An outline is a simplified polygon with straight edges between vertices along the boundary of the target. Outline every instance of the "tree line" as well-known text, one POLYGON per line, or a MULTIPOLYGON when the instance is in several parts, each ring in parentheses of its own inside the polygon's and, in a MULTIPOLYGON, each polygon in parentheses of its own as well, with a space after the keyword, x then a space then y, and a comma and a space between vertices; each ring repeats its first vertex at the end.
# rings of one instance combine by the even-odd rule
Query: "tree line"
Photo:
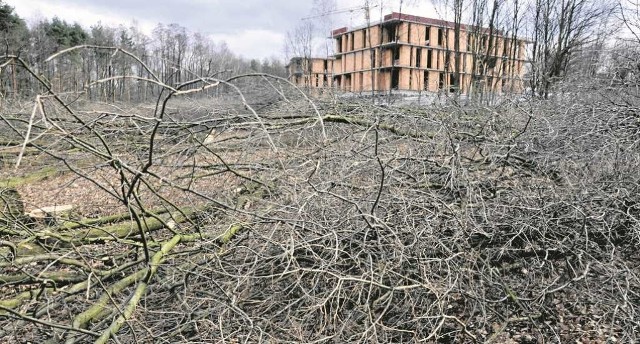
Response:
MULTIPOLYGON (((19 66, 19 60, 32 67, 34 73, 41 76, 54 92, 86 92, 90 100, 113 101, 117 100, 142 101, 155 98, 163 87, 144 81, 156 77, 164 84, 176 86, 195 78, 206 77, 224 78, 244 73, 261 72, 287 77, 283 62, 275 58, 262 60, 244 58, 236 54, 223 42, 216 42, 204 34, 190 31, 177 24, 159 24, 148 35, 135 24, 115 27, 98 23, 88 28, 58 18, 44 19, 29 26, 14 11, 12 7, 0 1, 0 42, 5 58, 0 61, 0 97, 10 98, 40 94, 45 89, 30 73, 19 66), (59 51, 81 45, 88 46, 49 60, 47 58, 59 51), (130 53, 129 55, 97 47, 114 47, 130 53)), ((487 33, 486 42, 476 50, 473 71, 479 76, 485 75, 495 62, 490 57, 499 48, 495 36, 502 35, 511 39, 522 38, 527 39, 525 84, 530 94, 546 97, 576 78, 587 78, 612 83, 627 83, 638 74, 638 29, 637 3, 627 0, 605 2, 594 0, 431 0, 440 16, 454 21, 458 38, 462 23, 487 33), (626 36, 613 33, 626 32, 626 36)), ((310 57, 315 37, 321 37, 332 23, 331 16, 319 15, 312 21, 304 21, 287 34, 286 51, 310 57)), ((334 0, 315 0, 312 14, 335 12, 336 5, 334 0)), ((454 75, 462 73, 460 46, 454 46, 453 64, 449 68, 454 75)), ((331 55, 331 45, 323 41, 325 55, 331 55)), ((363 9, 375 5, 373 1, 365 1, 363 9)), ((380 0, 379 9, 386 8, 380 0)), ((505 55, 517 55, 514 50, 505 55)))
POLYGON ((190 31, 178 24, 158 24, 149 35, 143 32, 135 22, 129 26, 120 25, 116 27, 97 23, 87 29, 76 23, 70 23, 57 17, 42 20, 29 26, 17 15, 12 7, 0 1, 0 41, 3 58, 0 67, 0 96, 6 98, 34 96, 45 90, 32 74, 20 67, 21 61, 30 67, 34 73, 40 76, 54 92, 86 92, 88 99, 106 101, 143 101, 155 98, 162 89, 159 85, 145 81, 156 77, 165 85, 176 86, 196 78, 224 78, 245 73, 267 73, 286 77, 283 63, 275 57, 261 60, 244 58, 233 52, 225 42, 215 42, 205 34, 190 31), (77 46, 85 46, 64 54, 54 55, 58 52, 77 46), (103 49, 99 47, 111 47, 119 49, 103 49))

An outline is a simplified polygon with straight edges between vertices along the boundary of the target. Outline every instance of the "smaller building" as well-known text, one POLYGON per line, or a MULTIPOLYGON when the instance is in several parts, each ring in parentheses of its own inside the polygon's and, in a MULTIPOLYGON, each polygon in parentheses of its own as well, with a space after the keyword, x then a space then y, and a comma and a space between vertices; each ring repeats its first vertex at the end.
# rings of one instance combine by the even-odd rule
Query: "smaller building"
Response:
POLYGON ((289 80, 297 86, 304 88, 332 88, 333 66, 334 58, 313 58, 295 57, 290 60, 289 64, 285 66, 288 72, 289 80))

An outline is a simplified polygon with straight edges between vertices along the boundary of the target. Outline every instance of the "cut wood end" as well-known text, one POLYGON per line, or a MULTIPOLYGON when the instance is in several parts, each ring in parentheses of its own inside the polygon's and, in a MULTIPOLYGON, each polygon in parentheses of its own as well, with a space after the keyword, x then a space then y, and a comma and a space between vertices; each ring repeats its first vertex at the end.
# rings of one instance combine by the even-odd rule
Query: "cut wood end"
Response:
POLYGON ((34 218, 38 218, 57 217, 69 212, 76 207, 73 205, 57 205, 55 206, 49 206, 45 207, 37 208, 27 213, 27 216, 34 218))

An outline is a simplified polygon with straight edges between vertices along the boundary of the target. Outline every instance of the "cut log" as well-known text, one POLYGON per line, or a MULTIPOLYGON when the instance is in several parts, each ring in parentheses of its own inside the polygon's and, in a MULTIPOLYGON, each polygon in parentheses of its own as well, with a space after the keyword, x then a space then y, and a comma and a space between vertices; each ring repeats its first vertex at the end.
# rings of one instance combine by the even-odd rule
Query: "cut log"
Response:
POLYGON ((212 144, 212 143, 216 142, 217 131, 214 129, 212 129, 203 142, 204 145, 212 144))
POLYGON ((69 212, 74 209, 74 205, 53 205, 55 206, 50 206, 38 208, 34 209, 26 214, 30 217, 34 219, 44 219, 55 218, 60 219, 58 218, 68 217, 69 212))

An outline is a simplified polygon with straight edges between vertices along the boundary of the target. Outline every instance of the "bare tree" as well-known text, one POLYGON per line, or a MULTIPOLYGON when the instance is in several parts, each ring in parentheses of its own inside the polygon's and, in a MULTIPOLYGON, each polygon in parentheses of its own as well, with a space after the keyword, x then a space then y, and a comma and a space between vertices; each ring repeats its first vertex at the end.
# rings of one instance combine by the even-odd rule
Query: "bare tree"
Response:
POLYGON ((313 35, 323 41, 324 51, 324 56, 328 58, 333 56, 334 52, 334 44, 331 36, 331 32, 334 28, 334 14, 338 9, 336 0, 313 0, 313 5, 310 14, 313 22, 313 27, 316 31, 313 35))
POLYGON ((291 30, 286 33, 286 46, 289 54, 286 58, 297 57, 303 57, 307 58, 311 57, 313 47, 312 46, 312 42, 314 35, 314 26, 312 22, 306 21, 302 21, 292 30, 291 30))
POLYGON ((533 45, 532 52, 531 87, 533 94, 537 94, 547 99, 552 91, 553 85, 562 80, 570 67, 573 57, 578 50, 595 40, 600 23, 608 21, 616 4, 612 3, 590 0, 536 0, 531 7, 531 28, 533 45))
POLYGON ((297 68, 299 69, 304 80, 304 84, 306 87, 310 86, 310 77, 312 65, 310 58, 311 58, 313 50, 314 26, 311 21, 301 21, 293 30, 287 31, 286 35, 285 50, 286 59, 296 58, 296 63, 300 64, 297 68))

